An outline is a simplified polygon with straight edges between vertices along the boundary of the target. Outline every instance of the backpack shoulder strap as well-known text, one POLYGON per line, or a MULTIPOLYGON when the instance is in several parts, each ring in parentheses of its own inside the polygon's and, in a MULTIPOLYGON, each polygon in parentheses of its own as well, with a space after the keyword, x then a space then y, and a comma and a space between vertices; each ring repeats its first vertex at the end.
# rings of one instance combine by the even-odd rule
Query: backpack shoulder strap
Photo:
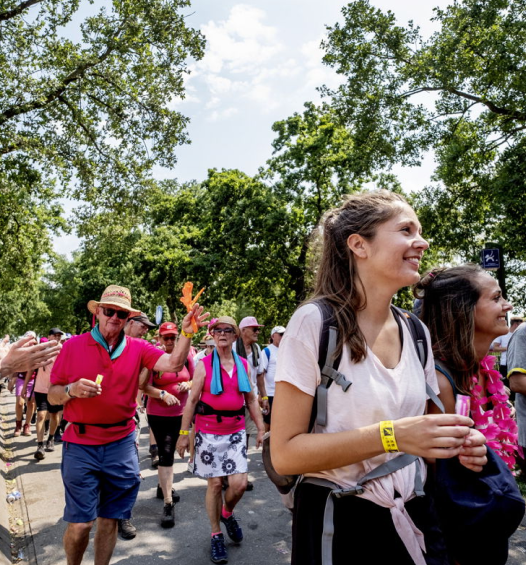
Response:
MULTIPOLYGON (((391 306, 394 313, 405 322, 411 334, 415 348, 421 364, 424 369, 426 365, 428 357, 428 343, 427 336, 425 332, 423 322, 413 313, 395 306, 391 306)), ((426 394, 430 399, 439 409, 443 414, 445 411, 443 404, 434 391, 426 380, 426 394)))
POLYGON ((435 369, 441 373, 446 377, 450 384, 453 390, 455 400, 459 391, 453 378, 441 362, 437 360, 435 360, 435 369))
POLYGON ((353 383, 337 370, 341 360, 341 354, 336 357, 336 350, 338 338, 338 330, 331 306, 326 300, 318 300, 314 302, 321 312, 322 318, 322 324, 320 332, 318 360, 321 374, 321 383, 317 388, 311 417, 310 430, 314 426, 314 422, 321 426, 327 426, 327 403, 328 389, 334 380, 346 392, 351 385, 353 383))
POLYGON ((428 349, 427 336, 424 329, 424 326, 420 319, 413 313, 395 306, 391 306, 394 313, 405 322, 411 334, 420 362, 425 369, 428 357, 428 349))
POLYGON ((263 350, 267 358, 267 360, 270 360, 270 354, 271 356, 270 349, 267 347, 265 347, 264 350, 263 350))

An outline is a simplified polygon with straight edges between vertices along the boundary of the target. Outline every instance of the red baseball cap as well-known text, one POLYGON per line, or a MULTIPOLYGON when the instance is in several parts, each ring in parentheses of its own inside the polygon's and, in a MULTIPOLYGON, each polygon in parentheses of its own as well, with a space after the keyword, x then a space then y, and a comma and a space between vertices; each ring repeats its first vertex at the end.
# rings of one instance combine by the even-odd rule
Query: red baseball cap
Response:
POLYGON ((171 322, 165 322, 160 326, 159 331, 159 335, 161 336, 166 335, 173 334, 177 335, 178 333, 177 325, 175 323, 171 322))

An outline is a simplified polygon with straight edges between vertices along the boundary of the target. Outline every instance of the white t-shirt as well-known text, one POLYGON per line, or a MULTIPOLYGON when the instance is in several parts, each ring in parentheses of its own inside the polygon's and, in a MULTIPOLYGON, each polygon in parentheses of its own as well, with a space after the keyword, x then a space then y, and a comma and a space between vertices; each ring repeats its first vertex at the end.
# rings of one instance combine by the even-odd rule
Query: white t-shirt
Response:
MULTIPOLYGON (((426 405, 425 379, 438 395, 439 391, 431 349, 429 333, 426 328, 428 340, 428 359, 424 373, 408 328, 403 322, 403 348, 401 358, 397 366, 392 369, 385 368, 372 351, 367 347, 367 357, 359 363, 352 363, 347 345, 338 369, 353 383, 346 393, 334 382, 328 390, 328 419, 326 428, 315 425, 314 433, 332 433, 350 430, 374 424, 384 420, 394 420, 404 417, 424 414, 426 405)), ((287 330, 280 344, 275 382, 286 381, 311 396, 315 395, 316 388, 321 381, 318 360, 319 339, 322 321, 320 311, 315 304, 307 304, 297 310, 287 325, 287 330)), ((409 493, 413 489, 415 476, 415 465, 410 465, 386 477, 367 483, 363 496, 377 502, 385 495, 392 500, 395 488, 406 500, 412 497, 409 493), (407 491, 407 498, 402 491, 407 491)), ((306 475, 328 479, 343 487, 352 487, 366 474, 387 460, 398 455, 385 453, 375 457, 346 467, 308 474, 306 475)), ((422 463, 423 479, 425 478, 425 465, 422 463)))
MULTIPOLYGON (((247 356, 247 360, 250 371, 249 377, 251 381, 254 393, 257 394, 257 375, 263 373, 264 369, 264 362, 262 358, 263 354, 260 348, 259 353, 259 358, 258 365, 254 367, 253 360, 253 356, 252 352, 247 356)), ((237 352, 236 343, 235 341, 232 348, 237 352)), ((256 347, 259 347, 256 343, 256 347)))
POLYGON ((269 344, 268 347, 262 350, 262 357, 264 362, 265 378, 265 387, 267 396, 274 396, 275 392, 275 378, 276 370, 279 348, 273 344, 269 344), (265 349, 269 349, 270 355, 268 358, 265 349))
MULTIPOLYGON (((493 343, 497 343, 501 347, 508 347, 509 342, 514 332, 508 332, 507 334, 500 336, 495 339, 493 343)), ((500 362, 499 360, 500 365, 507 365, 507 351, 502 351, 500 357, 500 362)))

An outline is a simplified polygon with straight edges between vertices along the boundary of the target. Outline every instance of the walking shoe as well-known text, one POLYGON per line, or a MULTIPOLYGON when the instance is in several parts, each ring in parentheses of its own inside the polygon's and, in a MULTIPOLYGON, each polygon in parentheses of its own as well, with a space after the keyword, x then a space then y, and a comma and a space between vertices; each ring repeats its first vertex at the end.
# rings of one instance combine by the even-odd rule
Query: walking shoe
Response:
MULTIPOLYGON (((180 495, 176 492, 174 488, 172 488, 172 501, 174 505, 180 501, 180 495)), ((156 498, 160 499, 164 499, 164 495, 162 489, 158 483, 156 494, 156 498)))
POLYGON ((57 429, 54 435, 54 442, 58 443, 62 442, 62 435, 59 429, 57 429))
POLYGON ((37 450, 34 454, 35 459, 39 460, 43 460, 45 457, 45 453, 43 443, 39 443, 37 450))
POLYGON ((161 526, 164 528, 170 528, 175 525, 174 512, 174 503, 168 503, 164 505, 162 518, 161 519, 161 526))
POLYGON ((118 519, 118 532, 122 538, 127 540, 135 538, 137 532, 136 527, 132 524, 130 520, 126 519, 118 519))
POLYGON ((233 513, 229 518, 225 518, 221 515, 220 519, 222 523, 224 523, 226 527, 227 533, 230 539, 235 543, 240 543, 243 539, 243 533, 241 528, 238 523, 238 522, 233 513))
POLYGON ((21 435, 22 429, 22 420, 18 421, 17 419, 14 434, 15 437, 17 437, 21 435))
POLYGON ((22 434, 24 436, 31 436, 31 433, 30 424, 24 424, 22 434))
POLYGON ((45 451, 50 452, 54 451, 55 449, 54 442, 53 438, 49 438, 46 443, 45 451))
POLYGON ((218 564, 226 564, 228 561, 228 556, 223 534, 221 533, 219 534, 215 534, 211 539, 211 562, 218 564))
POLYGON ((251 481, 247 481, 246 491, 253 491, 254 487, 253 483, 251 481))

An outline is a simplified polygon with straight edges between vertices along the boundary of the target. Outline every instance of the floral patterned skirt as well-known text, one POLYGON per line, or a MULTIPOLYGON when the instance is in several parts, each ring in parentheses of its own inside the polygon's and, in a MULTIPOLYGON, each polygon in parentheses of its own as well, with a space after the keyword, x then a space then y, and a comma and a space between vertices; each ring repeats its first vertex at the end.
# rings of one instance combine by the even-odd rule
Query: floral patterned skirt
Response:
POLYGON ((246 434, 245 429, 231 434, 220 435, 197 432, 195 440, 195 450, 193 470, 193 474, 206 479, 214 477, 219 477, 248 472, 246 442, 246 434))

